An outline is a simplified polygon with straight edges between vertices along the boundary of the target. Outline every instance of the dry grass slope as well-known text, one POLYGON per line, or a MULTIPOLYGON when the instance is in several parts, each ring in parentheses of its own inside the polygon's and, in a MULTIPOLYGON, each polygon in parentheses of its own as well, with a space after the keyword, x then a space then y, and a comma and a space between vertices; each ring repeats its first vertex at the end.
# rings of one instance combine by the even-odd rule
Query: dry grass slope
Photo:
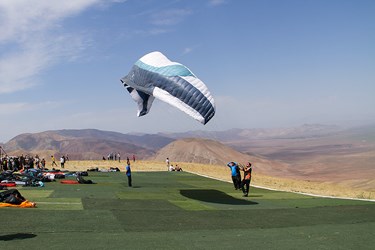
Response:
POLYGON ((150 160, 159 161, 164 161, 167 157, 174 161, 196 163, 212 165, 224 165, 230 161, 235 161, 244 164, 249 161, 256 164, 262 168, 259 168, 262 173, 266 173, 272 171, 282 172, 287 166, 283 162, 271 161, 255 155, 242 153, 237 151, 232 148, 221 143, 220 142, 208 139, 187 138, 174 141, 158 151, 156 155, 148 159, 150 160))

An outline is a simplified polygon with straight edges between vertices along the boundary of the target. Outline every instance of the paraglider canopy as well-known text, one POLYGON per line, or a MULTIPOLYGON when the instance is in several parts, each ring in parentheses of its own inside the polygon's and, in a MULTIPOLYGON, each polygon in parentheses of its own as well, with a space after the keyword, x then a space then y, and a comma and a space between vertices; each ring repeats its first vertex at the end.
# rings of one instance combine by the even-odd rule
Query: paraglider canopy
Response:
POLYGON ((155 51, 145 55, 134 64, 128 75, 122 78, 121 81, 132 97, 138 105, 138 116, 146 115, 149 111, 155 98, 163 101, 181 110, 205 125, 215 114, 215 107, 214 100, 205 84, 198 78, 185 66, 179 63, 170 61, 167 57, 160 52, 155 51))

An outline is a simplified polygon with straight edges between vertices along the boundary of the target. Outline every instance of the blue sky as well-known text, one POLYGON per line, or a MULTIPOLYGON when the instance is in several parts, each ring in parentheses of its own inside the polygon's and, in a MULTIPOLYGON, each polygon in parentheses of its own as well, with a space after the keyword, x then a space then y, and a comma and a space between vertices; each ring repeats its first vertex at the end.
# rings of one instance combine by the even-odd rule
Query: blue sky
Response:
POLYGON ((149 0, 140 1, 132 0, 82 0, 60 1, 38 0, 2 0, 0 7, 0 142, 4 142, 21 133, 39 132, 47 130, 93 128, 127 133, 134 132, 154 133, 159 132, 178 132, 192 130, 224 130, 233 128, 288 127, 311 123, 346 125, 375 123, 375 1, 319 0, 149 0), (177 109, 156 100, 149 114, 143 117, 136 117, 136 105, 122 86, 119 79, 127 74, 134 63, 145 54, 154 51, 161 51, 170 59, 186 65, 207 85, 215 99, 217 113, 208 124, 202 125, 177 109))

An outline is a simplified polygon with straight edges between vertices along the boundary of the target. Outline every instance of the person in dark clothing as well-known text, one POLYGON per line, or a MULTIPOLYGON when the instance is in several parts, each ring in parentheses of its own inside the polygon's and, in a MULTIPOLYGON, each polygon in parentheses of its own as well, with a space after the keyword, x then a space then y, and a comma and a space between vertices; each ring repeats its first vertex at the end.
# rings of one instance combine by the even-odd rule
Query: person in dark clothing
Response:
POLYGON ((10 190, 1 191, 0 194, 0 202, 9 203, 11 204, 18 205, 27 200, 20 194, 20 192, 16 189, 8 189, 10 190))
POLYGON ((93 184, 95 183, 91 180, 85 180, 82 176, 81 172, 77 172, 76 174, 76 178, 78 182, 78 183, 83 184, 93 184))
POLYGON ((132 187, 132 179, 131 174, 130 161, 126 167, 126 173, 128 180, 128 186, 131 187, 132 187))
POLYGON ((240 170, 244 171, 244 177, 241 183, 241 186, 242 192, 245 194, 242 196, 246 197, 248 196, 251 179, 252 169, 252 165, 249 161, 246 166, 240 170))

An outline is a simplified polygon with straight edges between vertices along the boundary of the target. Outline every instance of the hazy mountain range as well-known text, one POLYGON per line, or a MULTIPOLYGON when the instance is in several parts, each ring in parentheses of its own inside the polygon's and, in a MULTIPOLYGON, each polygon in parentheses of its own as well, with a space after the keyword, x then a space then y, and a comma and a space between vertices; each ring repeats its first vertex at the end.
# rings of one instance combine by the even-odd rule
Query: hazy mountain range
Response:
MULTIPOLYGON (((115 132, 92 129, 68 130, 59 130, 20 134, 1 146, 9 154, 37 154, 46 156, 52 154, 69 154, 72 159, 100 159, 112 152, 119 152, 122 156, 135 154, 140 158, 149 158, 155 156, 158 151, 172 142, 183 138, 204 138, 220 142, 244 154, 257 155, 275 160, 287 160, 301 154, 301 148, 305 149, 303 153, 319 150, 341 150, 357 148, 364 149, 363 141, 367 139, 367 147, 375 142, 375 126, 371 126, 351 129, 340 129, 340 127, 315 124, 308 124, 293 128, 263 129, 234 129, 223 131, 191 131, 183 133, 134 134, 126 134, 115 132)), ((197 157, 192 154, 192 158, 197 157)))
POLYGON ((63 154, 68 154, 71 159, 101 159, 104 155, 105 157, 110 153, 117 153, 130 155, 135 154, 140 158, 144 158, 153 155, 155 151, 173 141, 174 139, 158 135, 136 135, 124 134, 115 132, 92 129, 84 129, 80 130, 60 130, 21 134, 13 138, 8 142, 2 145, 5 151, 8 155, 31 154, 37 154, 44 157, 52 154, 56 155, 63 154))
POLYGON ((30 133, 18 135, 2 145, 3 149, 9 155, 31 154, 49 158, 50 154, 56 157, 68 154, 70 159, 77 160, 94 159, 99 160, 111 153, 120 153, 123 159, 134 154, 140 159, 148 159, 164 161, 167 156, 174 162, 191 162, 207 164, 224 164, 230 161, 246 162, 251 161, 256 163, 258 171, 266 174, 291 178, 302 178, 307 180, 333 182, 338 179, 341 183, 347 181, 350 186, 371 189, 375 189, 375 126, 369 126, 347 129, 342 129, 336 126, 314 125, 309 124, 293 128, 267 129, 234 129, 223 131, 192 131, 184 133, 128 134, 92 129, 72 130, 59 130, 36 133, 30 133))
POLYGON ((6 143, 2 144, 3 148, 8 154, 23 153, 53 154, 69 154, 72 158, 81 159, 99 159, 111 152, 119 152, 123 154, 136 154, 142 158, 148 157, 153 155, 160 149, 173 141, 184 138, 205 138, 214 140, 241 148, 235 144, 247 143, 249 140, 260 139, 283 138, 298 138, 315 137, 333 133, 338 130, 335 126, 312 125, 304 125, 296 128, 278 129, 235 129, 224 131, 192 131, 184 133, 180 133, 136 134, 126 134, 115 132, 92 129, 68 130, 60 130, 48 131, 37 133, 27 133, 16 136, 6 143))

